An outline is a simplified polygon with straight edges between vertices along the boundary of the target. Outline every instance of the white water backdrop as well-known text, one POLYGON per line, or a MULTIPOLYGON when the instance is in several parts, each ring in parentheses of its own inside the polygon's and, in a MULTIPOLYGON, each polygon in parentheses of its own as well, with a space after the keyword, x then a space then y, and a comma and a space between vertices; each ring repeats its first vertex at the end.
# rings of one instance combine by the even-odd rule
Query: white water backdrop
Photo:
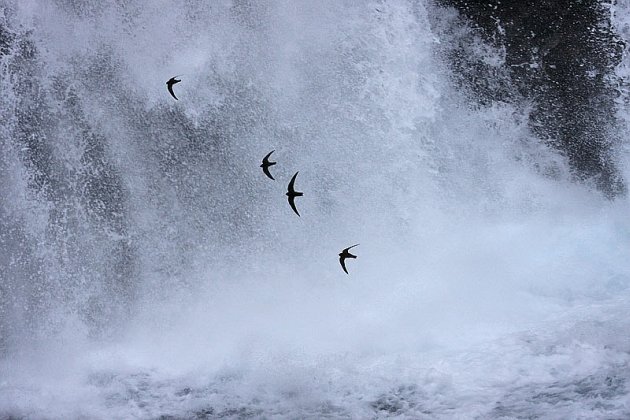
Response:
MULTIPOLYGON (((587 183, 573 183, 564 157, 537 138, 527 126, 528 102, 477 104, 472 94, 456 84, 446 56, 459 37, 476 35, 463 26, 455 30, 456 13, 425 1, 195 1, 3 0, 0 20, 10 39, 1 57, 0 198, 0 304, 0 417, 60 419, 79 418, 381 418, 391 416, 420 419, 557 418, 627 418, 630 414, 630 206, 627 196, 609 200, 587 183), (296 170, 301 218, 295 216, 285 200, 286 184, 296 170), (356 242, 358 259, 348 262, 349 276, 340 270, 337 253, 356 242), (275 183, 264 176, 258 164, 273 149, 275 183), (169 96, 164 82, 177 74, 183 82, 174 86, 179 102, 169 96)), ((613 6, 613 21, 620 35, 630 42, 630 3, 624 0, 613 6)), ((468 53, 501 67, 503 53, 477 40, 468 53)), ((630 179, 628 148, 623 144, 613 153, 625 179, 630 179)), ((630 118, 621 87, 617 119, 630 118)), ((624 78, 630 71, 628 58, 616 70, 624 78)))

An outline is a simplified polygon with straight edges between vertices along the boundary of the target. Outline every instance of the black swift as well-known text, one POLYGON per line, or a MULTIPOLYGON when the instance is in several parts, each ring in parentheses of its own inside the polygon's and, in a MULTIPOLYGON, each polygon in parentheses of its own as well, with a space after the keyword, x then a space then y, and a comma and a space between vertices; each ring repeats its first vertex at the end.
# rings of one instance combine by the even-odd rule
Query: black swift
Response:
POLYGON ((286 194, 288 198, 288 201, 291 207, 295 213, 299 216, 301 216, 300 215, 295 205, 294 201, 295 197, 303 196, 303 194, 304 193, 295 191, 294 186, 295 181, 299 171, 294 174, 288 186, 288 190, 286 194))
POLYGON ((266 176, 273 180, 275 180, 271 174, 270 175, 269 168, 271 166, 276 165, 277 162, 270 162, 269 159, 270 155, 276 150, 273 150, 270 152, 263 158, 262 163, 260 166, 263 170, 266 176))
POLYGON ((166 83, 169 92, 177 101, 178 99, 175 95, 173 89, 173 85, 182 81, 175 78, 178 76, 175 76, 168 80, 166 83))
POLYGON ((344 249, 341 253, 337 254, 339 255, 339 261, 342 267, 342 268, 346 274, 349 274, 346 268, 345 261, 348 258, 355 259, 358 257, 357 256, 350 253, 349 252, 350 249, 359 245, 360 244, 356 244, 354 245, 344 249))

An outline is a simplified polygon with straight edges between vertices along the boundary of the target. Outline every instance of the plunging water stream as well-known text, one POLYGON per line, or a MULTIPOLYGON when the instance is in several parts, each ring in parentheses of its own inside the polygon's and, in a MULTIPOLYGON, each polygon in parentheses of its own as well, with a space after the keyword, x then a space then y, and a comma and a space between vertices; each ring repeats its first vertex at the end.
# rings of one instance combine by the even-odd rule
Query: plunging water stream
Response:
MULTIPOLYGON (((456 11, 427 2, 293 1, 100 1, 96 0, 4 1, 0 7, 1 101, 0 153, 0 418, 374 418, 396 415, 411 418, 614 418, 628 416, 628 328, 630 223, 627 196, 608 199, 587 180, 577 183, 562 152, 540 139, 529 124, 530 99, 480 103, 457 79, 448 57, 455 47, 497 69, 493 83, 511 83, 501 74, 502 51, 483 42, 471 27, 457 26, 456 11), (300 219, 292 212, 284 195, 289 178, 298 170, 300 219), (349 276, 339 266, 337 253, 356 242, 358 259, 348 262, 349 276), (275 183, 262 174, 259 160, 273 149, 275 183), (180 101, 171 98, 164 83, 175 74, 183 81, 174 87, 180 101)), ((614 6, 614 29, 627 38, 630 12, 625 1, 614 6)), ((623 179, 627 178, 627 146, 619 143, 611 153, 623 179)), ((614 136, 626 139, 624 93, 621 88, 614 136)), ((630 66, 624 60, 615 73, 624 78, 630 66)))

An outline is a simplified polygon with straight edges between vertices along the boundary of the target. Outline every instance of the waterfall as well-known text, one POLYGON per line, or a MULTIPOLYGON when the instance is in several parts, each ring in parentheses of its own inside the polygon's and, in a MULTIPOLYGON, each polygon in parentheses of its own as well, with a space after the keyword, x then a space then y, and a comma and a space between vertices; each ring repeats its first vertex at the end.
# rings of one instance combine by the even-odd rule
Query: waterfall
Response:
MULTIPOLYGON (((505 44, 493 41, 451 3, 427 1, 352 1, 235 0, 199 1, 0 0, 0 418, 377 418, 393 414, 411 418, 627 417, 628 325, 630 223, 622 180, 627 179, 627 55, 597 79, 608 88, 607 107, 586 122, 597 127, 605 178, 581 167, 561 136, 567 128, 542 112, 553 102, 530 86, 539 76, 515 77, 505 44), (289 207, 285 194, 290 177, 297 171, 300 218, 289 207), (357 260, 347 260, 349 276, 340 269, 337 253, 356 243, 357 260), (272 149, 274 182, 258 166, 272 149), (182 81, 173 87, 179 100, 172 99, 164 83, 175 75, 182 81)), ((630 41, 630 2, 605 5, 615 35, 630 41)))

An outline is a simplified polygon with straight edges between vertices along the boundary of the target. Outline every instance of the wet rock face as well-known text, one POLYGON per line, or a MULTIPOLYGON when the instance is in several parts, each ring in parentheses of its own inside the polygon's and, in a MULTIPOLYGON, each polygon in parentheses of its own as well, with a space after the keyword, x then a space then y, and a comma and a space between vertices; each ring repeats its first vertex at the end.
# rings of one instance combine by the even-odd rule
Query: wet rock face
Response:
POLYGON ((611 28, 610 10, 604 2, 596 0, 537 0, 525 2, 520 0, 496 0, 480 1, 458 0, 438 0, 442 5, 454 7, 482 33, 485 40, 505 50, 505 70, 510 78, 509 89, 488 89, 479 83, 475 69, 460 63, 455 65, 456 70, 464 74, 482 101, 507 100, 516 95, 531 101, 534 108, 530 118, 530 125, 535 133, 565 153, 577 180, 594 182, 601 191, 611 198, 625 192, 625 187, 615 167, 613 149, 618 140, 615 118, 616 79, 614 68, 620 62, 624 44, 611 28))

